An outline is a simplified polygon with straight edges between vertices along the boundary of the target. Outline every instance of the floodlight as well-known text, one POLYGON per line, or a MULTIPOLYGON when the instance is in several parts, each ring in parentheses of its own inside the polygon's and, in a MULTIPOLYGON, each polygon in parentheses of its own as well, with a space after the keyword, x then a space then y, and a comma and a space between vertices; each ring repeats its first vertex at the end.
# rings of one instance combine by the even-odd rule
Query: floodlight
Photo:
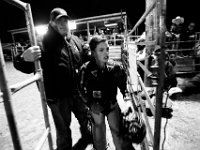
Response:
POLYGON ((48 28, 47 25, 38 25, 40 26, 36 26, 35 29, 37 35, 44 35, 47 31, 48 28))
POLYGON ((71 30, 75 30, 76 28, 76 22, 74 21, 69 21, 68 23, 70 31, 71 30))

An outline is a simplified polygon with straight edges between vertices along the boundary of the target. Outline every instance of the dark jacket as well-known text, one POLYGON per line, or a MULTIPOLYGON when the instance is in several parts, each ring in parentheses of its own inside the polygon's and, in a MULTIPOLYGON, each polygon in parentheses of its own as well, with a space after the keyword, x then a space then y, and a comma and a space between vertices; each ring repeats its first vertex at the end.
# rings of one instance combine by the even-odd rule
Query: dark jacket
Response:
POLYGON ((181 87, 181 88, 183 91, 183 93, 181 94, 186 95, 196 94, 200 93, 200 74, 198 74, 195 76, 190 80, 184 83, 181 87))
MULTIPOLYGON (((78 37, 72 35, 69 39, 65 40, 64 39, 61 35, 50 26, 49 26, 47 34, 44 37, 42 41, 42 52, 41 63, 43 71, 44 83, 45 90, 47 98, 48 99, 53 99, 62 97, 71 96, 77 89, 77 74, 76 70, 79 69, 82 64, 81 56, 82 50, 82 43, 78 38, 78 37), (74 48, 74 44, 78 49, 74 48)), ((20 56, 17 56, 15 60, 14 59, 14 64, 15 68, 25 73, 30 73, 34 72, 34 67, 33 63, 23 61, 20 56)))
POLYGON ((94 60, 84 64, 81 68, 80 73, 80 85, 81 93, 83 96, 86 104, 89 105, 93 103, 98 103, 104 107, 104 108, 108 106, 108 108, 110 104, 114 104, 116 102, 117 88, 118 87, 123 95, 125 95, 126 89, 126 82, 127 78, 125 73, 121 66, 120 66, 116 64, 110 64, 106 65, 105 69, 101 70, 99 69, 94 60))

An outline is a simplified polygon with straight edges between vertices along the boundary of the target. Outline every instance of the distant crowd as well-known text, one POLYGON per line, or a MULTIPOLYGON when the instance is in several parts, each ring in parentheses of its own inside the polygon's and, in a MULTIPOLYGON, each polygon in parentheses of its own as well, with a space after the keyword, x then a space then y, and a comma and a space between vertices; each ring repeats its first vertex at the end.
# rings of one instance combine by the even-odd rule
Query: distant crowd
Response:
POLYGON ((177 18, 172 19, 171 25, 169 29, 168 28, 165 34, 166 36, 166 42, 172 42, 177 41, 173 44, 169 45, 169 48, 174 48, 189 49, 194 48, 195 44, 195 40, 198 38, 196 32, 197 34, 197 27, 196 22, 192 21, 190 21, 187 25, 184 21, 184 18, 179 16, 175 17, 177 18))

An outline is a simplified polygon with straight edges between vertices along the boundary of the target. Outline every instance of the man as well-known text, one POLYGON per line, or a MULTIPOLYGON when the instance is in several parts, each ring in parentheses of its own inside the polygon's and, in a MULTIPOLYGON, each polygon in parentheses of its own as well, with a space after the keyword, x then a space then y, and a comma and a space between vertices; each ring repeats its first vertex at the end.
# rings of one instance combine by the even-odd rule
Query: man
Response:
POLYGON ((71 150, 72 148, 72 141, 70 125, 71 121, 71 113, 72 111, 79 122, 81 134, 82 136, 73 148, 73 150, 83 150, 90 144, 92 140, 92 136, 89 131, 87 127, 87 107, 83 103, 79 96, 78 91, 78 86, 77 75, 79 67, 82 65, 82 60, 81 56, 83 55, 82 42, 75 36, 70 34, 68 23, 69 17, 67 13, 64 9, 60 8, 54 8, 50 14, 50 19, 47 33, 45 34, 41 43, 42 45, 41 47, 37 46, 33 46, 29 48, 20 55, 16 56, 14 63, 15 68, 25 73, 29 73, 34 72, 34 66, 32 62, 36 60, 40 59, 43 71, 44 83, 45 91, 47 99, 47 103, 51 110, 55 125, 57 137, 56 141, 57 145, 57 150, 71 150))

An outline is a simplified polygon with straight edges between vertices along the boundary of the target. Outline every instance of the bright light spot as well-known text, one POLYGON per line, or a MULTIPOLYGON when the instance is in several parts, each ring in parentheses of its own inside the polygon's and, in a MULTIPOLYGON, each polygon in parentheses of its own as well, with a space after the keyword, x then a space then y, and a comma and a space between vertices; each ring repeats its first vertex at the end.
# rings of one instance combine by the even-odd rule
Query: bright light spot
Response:
POLYGON ((40 25, 35 27, 36 34, 41 35, 47 34, 46 33, 48 28, 47 25, 40 25))
POLYGON ((105 24, 106 27, 110 27, 117 26, 117 23, 112 23, 108 24, 105 24))
POLYGON ((75 30, 76 28, 76 22, 74 21, 69 21, 68 23, 70 31, 71 30, 75 30))

